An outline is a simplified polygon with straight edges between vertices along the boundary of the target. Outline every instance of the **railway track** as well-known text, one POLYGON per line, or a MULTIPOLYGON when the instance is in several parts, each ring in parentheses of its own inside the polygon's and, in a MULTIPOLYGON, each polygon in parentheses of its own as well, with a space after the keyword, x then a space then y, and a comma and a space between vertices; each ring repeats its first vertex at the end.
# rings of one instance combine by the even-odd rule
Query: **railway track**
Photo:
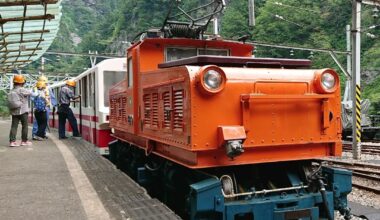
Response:
MULTIPOLYGON (((361 146, 363 148, 361 149, 362 153, 377 155, 380 155, 380 143, 377 141, 373 141, 375 142, 363 142, 361 146)), ((350 142, 343 142, 343 151, 350 152, 352 151, 352 143, 350 142)))
POLYGON ((357 188, 375 193, 380 195, 380 165, 376 164, 363 163, 357 162, 348 162, 339 160, 331 159, 321 159, 320 162, 325 162, 329 166, 347 169, 352 171, 353 178, 352 185, 357 188))

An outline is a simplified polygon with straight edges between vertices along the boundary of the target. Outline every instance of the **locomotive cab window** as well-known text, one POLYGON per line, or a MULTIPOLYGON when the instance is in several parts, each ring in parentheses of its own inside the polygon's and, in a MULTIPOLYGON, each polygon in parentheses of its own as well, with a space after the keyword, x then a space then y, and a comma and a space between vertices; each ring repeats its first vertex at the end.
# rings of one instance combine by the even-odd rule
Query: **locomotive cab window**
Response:
POLYGON ((109 90, 112 86, 121 81, 125 78, 126 71, 104 71, 104 105, 105 107, 109 107, 109 90))
POLYGON ((200 55, 204 55, 223 56, 229 56, 229 51, 228 49, 224 49, 196 48, 176 47, 168 47, 170 48, 166 48, 166 62, 180 59, 187 58, 200 55))
POLYGON ((166 53, 166 61, 171 61, 186 58, 190 57, 198 55, 197 54, 197 49, 195 48, 167 48, 166 53))
POLYGON ((133 65, 132 58, 128 58, 128 80, 127 78, 128 82, 128 86, 129 88, 133 87, 133 65))
POLYGON ((221 49, 198 49, 198 55, 205 55, 222 56, 229 56, 229 50, 221 49))

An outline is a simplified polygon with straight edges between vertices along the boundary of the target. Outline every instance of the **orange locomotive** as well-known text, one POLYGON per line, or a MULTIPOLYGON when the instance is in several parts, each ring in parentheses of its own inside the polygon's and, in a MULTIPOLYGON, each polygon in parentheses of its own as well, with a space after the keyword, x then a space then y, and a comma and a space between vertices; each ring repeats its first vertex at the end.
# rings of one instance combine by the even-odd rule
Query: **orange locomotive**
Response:
POLYGON ((115 132, 114 137, 144 149, 147 154, 153 153, 190 168, 200 168, 310 159, 326 156, 340 156, 342 151, 341 135, 340 100, 339 78, 336 72, 330 69, 312 70, 300 69, 310 66, 309 60, 263 59, 251 58, 252 46, 241 43, 215 40, 169 39, 147 39, 132 46, 128 51, 128 78, 110 90, 111 115, 110 123, 115 132), (211 56, 207 54, 215 54, 221 56, 211 56))
POLYGON ((335 209, 348 216, 347 195, 351 190, 351 174, 347 171, 324 167, 313 171, 310 159, 328 156, 340 156, 342 152, 340 106, 340 85, 337 73, 331 69, 309 70, 310 60, 252 58, 252 46, 244 43, 218 40, 200 40, 181 38, 163 38, 158 37, 141 40, 128 49, 127 66, 127 78, 110 89, 110 126, 117 141, 110 143, 110 157, 118 166, 146 188, 152 195, 160 198, 185 219, 313 219, 324 218, 333 219, 335 209))

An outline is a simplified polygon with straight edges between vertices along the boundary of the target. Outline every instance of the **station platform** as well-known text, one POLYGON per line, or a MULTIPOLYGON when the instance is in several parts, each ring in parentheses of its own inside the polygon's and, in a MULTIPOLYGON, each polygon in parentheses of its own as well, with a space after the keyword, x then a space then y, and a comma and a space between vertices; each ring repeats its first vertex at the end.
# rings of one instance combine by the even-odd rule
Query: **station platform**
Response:
MULTIPOLYGON (((32 146, 9 147, 8 137, 10 128, 10 121, 0 121, 0 174, 0 218, 9 220, 18 219, 40 220, 49 219, 94 219, 98 220, 117 219, 180 219, 177 215, 158 200, 150 197, 145 190, 126 175, 114 167, 112 163, 105 158, 97 154, 91 145, 81 140, 73 139, 58 140, 56 130, 48 135, 49 139, 45 141, 34 141, 32 146)), ((20 139, 20 124, 17 138, 20 139)), ((31 137, 31 128, 28 135, 31 137)))

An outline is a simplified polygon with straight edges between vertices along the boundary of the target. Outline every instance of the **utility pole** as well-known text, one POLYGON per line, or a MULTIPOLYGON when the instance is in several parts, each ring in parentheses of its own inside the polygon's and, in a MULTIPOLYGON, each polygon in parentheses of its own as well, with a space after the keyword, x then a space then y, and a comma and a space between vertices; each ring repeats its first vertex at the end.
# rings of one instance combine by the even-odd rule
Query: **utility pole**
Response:
POLYGON ((214 34, 215 36, 219 35, 219 20, 216 16, 213 20, 213 24, 214 34))
MULTIPOLYGON (((352 49, 351 46, 351 27, 350 25, 346 25, 346 49, 348 53, 347 54, 347 72, 348 72, 351 77, 352 75, 352 57, 351 53, 350 53, 352 49)), ((348 82, 351 83, 351 80, 348 82)))
POLYGON ((352 114, 352 138, 353 158, 359 160, 361 159, 361 131, 362 133, 361 124, 361 89, 360 85, 361 77, 361 61, 360 57, 361 51, 361 8, 362 4, 361 0, 353 0, 352 7, 352 65, 352 95, 355 105, 355 109, 352 114))
POLYGON ((255 20, 255 0, 248 0, 249 17, 249 26, 253 27, 253 25, 254 27, 256 23, 255 20))

